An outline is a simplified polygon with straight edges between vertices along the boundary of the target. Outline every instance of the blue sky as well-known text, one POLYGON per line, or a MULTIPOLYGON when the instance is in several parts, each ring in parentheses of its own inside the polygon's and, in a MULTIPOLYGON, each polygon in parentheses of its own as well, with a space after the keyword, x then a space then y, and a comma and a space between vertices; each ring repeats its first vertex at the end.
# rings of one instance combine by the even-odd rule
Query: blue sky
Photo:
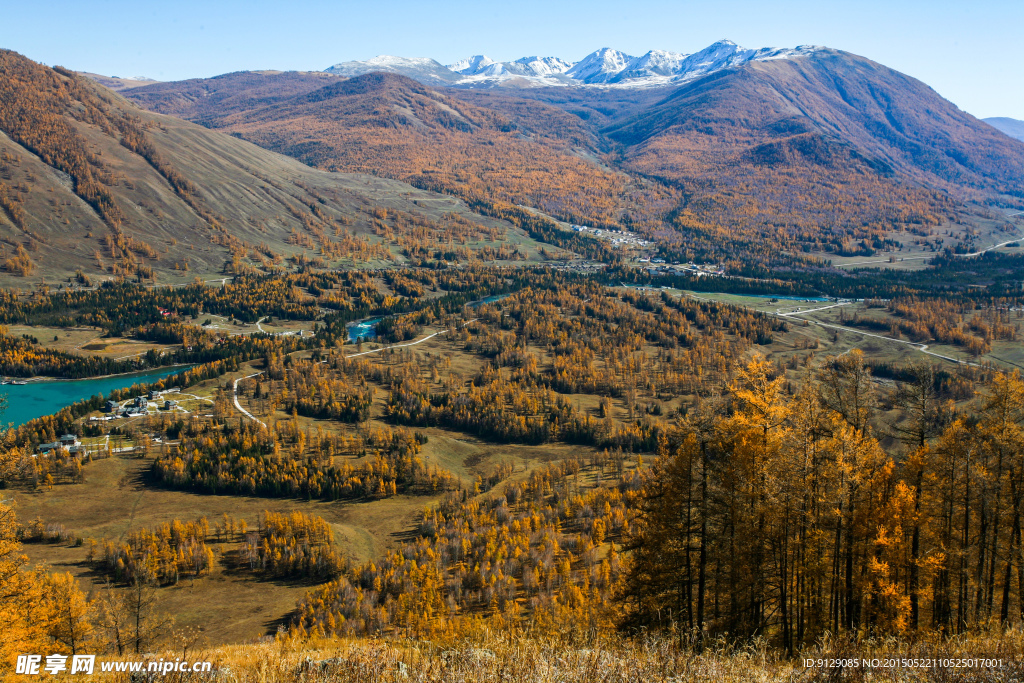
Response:
POLYGON ((498 2, 375 0, 322 2, 303 0, 289 2, 180 0, 158 3, 118 0, 69 2, 8 2, 0 19, 0 45, 44 63, 121 77, 143 75, 162 80, 204 77, 245 69, 319 70, 337 62, 388 54, 434 58, 445 63, 480 52, 500 61, 533 54, 576 60, 604 45, 637 55, 654 48, 690 53, 724 37, 748 47, 819 44, 858 53, 925 81, 945 97, 976 116, 1009 116, 1024 120, 1024 58, 1021 54, 1024 3, 1020 0, 932 1, 904 0, 839 2, 795 0, 731 0, 634 2, 602 0, 583 2, 521 0, 498 2))

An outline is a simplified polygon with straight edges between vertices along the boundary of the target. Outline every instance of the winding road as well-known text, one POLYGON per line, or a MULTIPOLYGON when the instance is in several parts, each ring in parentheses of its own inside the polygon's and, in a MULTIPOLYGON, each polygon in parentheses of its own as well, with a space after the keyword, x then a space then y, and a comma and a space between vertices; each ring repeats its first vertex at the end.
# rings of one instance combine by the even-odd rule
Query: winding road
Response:
MULTIPOLYGON (((800 317, 808 314, 843 306, 854 302, 844 301, 811 309, 784 312, 778 309, 773 313, 768 311, 767 313, 784 319, 805 321, 819 326, 878 339, 911 347, 927 355, 958 364, 975 367, 979 367, 978 364, 928 351, 928 345, 867 332, 857 329, 834 324, 821 322, 811 318, 800 317)), ((710 301, 714 299, 707 299, 690 294, 692 298, 710 301)))
POLYGON ((233 385, 233 401, 235 406, 241 413, 265 427, 267 426, 264 422, 255 417, 241 406, 238 400, 238 396, 237 389, 239 381, 257 376, 263 374, 263 370, 258 372, 254 373, 247 376, 235 379, 233 385))
MULTIPOLYGON (((346 355, 345 358, 352 358, 380 352, 390 349, 400 348, 414 346, 427 341, 443 333, 443 331, 438 331, 415 341, 399 344, 395 344, 357 353, 346 355)), ((263 374, 263 370, 234 380, 233 387, 233 401, 237 410, 247 417, 257 422, 266 427, 267 425, 242 407, 238 400, 238 392, 237 388, 240 381, 254 377, 263 374)), ((479 319, 473 319, 463 322, 463 327, 479 319)), ((328 362, 325 360, 320 362, 328 362)))
MULTIPOLYGON (((353 358, 383 351, 390 349, 406 347, 417 345, 443 333, 440 331, 429 335, 421 339, 411 342, 391 345, 353 354, 346 355, 345 358, 353 358)), ((472 319, 463 323, 463 327, 468 324, 479 319, 472 319)))
POLYGON ((820 326, 905 345, 915 348, 925 354, 931 356, 959 364, 978 367, 977 364, 936 353, 927 350, 928 345, 867 332, 853 328, 822 322, 813 319, 800 317, 800 316, 845 305, 850 302, 843 302, 803 311, 781 312, 777 310, 776 316, 786 319, 803 320, 820 326))

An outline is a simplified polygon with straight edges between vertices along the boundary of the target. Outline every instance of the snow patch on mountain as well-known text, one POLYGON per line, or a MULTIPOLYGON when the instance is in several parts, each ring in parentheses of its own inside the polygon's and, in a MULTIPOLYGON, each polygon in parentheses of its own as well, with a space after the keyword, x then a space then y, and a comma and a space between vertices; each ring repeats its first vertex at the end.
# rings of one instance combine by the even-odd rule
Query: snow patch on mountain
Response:
POLYGON ((458 80, 459 76, 435 60, 428 58, 409 58, 387 55, 381 55, 365 61, 352 61, 339 63, 327 68, 325 72, 347 77, 355 76, 373 72, 386 72, 402 74, 429 85, 450 84, 458 80))
POLYGON ((468 76, 477 75, 489 67, 498 63, 484 55, 475 55, 471 57, 445 66, 450 70, 468 76))

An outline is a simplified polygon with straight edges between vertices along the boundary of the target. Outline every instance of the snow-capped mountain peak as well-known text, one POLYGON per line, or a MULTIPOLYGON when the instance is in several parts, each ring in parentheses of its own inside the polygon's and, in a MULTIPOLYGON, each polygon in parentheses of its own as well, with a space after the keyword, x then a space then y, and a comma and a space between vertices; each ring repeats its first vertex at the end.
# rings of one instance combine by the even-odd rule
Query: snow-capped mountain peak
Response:
POLYGON ((677 73, 681 64, 688 55, 662 50, 651 50, 643 55, 633 59, 608 82, 620 83, 640 79, 647 79, 671 77, 677 73))
POLYGON ((547 76, 564 73, 571 68, 573 64, 556 57, 546 57, 542 58, 535 56, 519 58, 511 63, 524 71, 523 75, 547 76))
POLYGON ((475 55, 466 59, 461 60, 445 66, 452 71, 466 75, 475 75, 497 62, 484 55, 475 55))
POLYGON ((567 70, 566 74, 576 80, 588 84, 607 82, 624 69, 629 62, 635 58, 620 51, 605 47, 590 54, 567 70))

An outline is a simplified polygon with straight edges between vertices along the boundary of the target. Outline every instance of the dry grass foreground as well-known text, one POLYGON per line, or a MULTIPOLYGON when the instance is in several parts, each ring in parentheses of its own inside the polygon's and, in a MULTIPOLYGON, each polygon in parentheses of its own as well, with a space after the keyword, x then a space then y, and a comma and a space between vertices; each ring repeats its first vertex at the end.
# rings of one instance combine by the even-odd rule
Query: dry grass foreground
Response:
POLYGON ((229 681, 235 683, 419 682, 464 681, 532 683, 702 682, 847 681, 909 682, 914 681, 1016 681, 1024 674, 1024 633, 1014 631, 995 636, 973 636, 948 640, 929 639, 916 641, 871 640, 856 644, 827 640, 793 660, 780 658, 778 652, 756 642, 738 648, 718 641, 700 651, 666 639, 607 639, 583 644, 578 637, 554 639, 486 632, 476 639, 444 644, 420 641, 315 639, 308 641, 283 640, 149 655, 149 661, 183 659, 189 661, 212 661, 214 673, 124 674, 95 674, 103 681, 229 681), (1001 660, 1000 667, 942 665, 944 660, 964 660, 983 658, 1001 660), (838 660, 854 660, 857 666, 837 667, 806 666, 805 660, 838 660), (897 659, 938 660, 939 666, 892 666, 897 659), (864 661, 877 663, 869 668, 864 661))

